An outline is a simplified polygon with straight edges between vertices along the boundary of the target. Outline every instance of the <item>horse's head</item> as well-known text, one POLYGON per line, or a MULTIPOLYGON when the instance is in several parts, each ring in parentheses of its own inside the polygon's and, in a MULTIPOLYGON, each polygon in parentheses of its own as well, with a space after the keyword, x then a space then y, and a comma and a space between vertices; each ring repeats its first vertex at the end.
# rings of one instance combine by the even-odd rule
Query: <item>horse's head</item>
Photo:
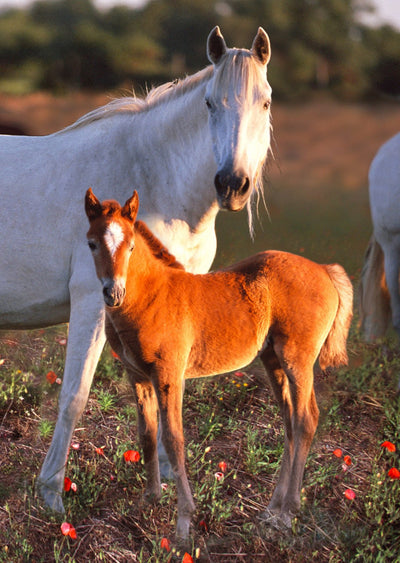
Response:
POLYGON ((243 208, 260 179, 262 166, 265 162, 270 145, 270 115, 271 89, 266 78, 266 69, 271 53, 269 39, 265 31, 260 27, 250 50, 240 49, 228 49, 218 26, 209 35, 207 43, 207 54, 214 67, 214 74, 207 87, 205 102, 209 111, 209 121, 215 156, 218 168, 215 178, 215 182, 220 208, 233 211, 237 211, 243 208))
POLYGON ((138 210, 139 202, 138 193, 134 191, 133 196, 127 200, 122 208, 118 202, 112 200, 108 200, 101 203, 89 187, 85 199, 85 209, 90 225, 87 235, 88 243, 94 259, 97 275, 102 284, 104 300, 108 307, 119 307, 123 302, 126 291, 126 281, 130 256, 134 246, 134 226, 138 210))

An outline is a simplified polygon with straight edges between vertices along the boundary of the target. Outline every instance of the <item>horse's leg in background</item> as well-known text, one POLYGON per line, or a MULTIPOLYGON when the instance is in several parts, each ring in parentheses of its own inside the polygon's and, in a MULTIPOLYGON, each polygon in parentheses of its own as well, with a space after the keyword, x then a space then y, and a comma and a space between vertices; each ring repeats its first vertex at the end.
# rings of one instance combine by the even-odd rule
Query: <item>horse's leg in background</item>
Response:
POLYGON ((185 457, 182 412, 183 388, 182 379, 176 376, 179 370, 174 369, 174 373, 169 378, 167 373, 159 374, 160 375, 157 385, 157 390, 161 421, 162 421, 162 438, 174 475, 177 487, 178 507, 178 515, 176 531, 177 539, 187 540, 189 536, 189 531, 191 516, 195 508, 185 468, 185 457))
MULTIPOLYGON (((272 497, 267 512, 263 515, 271 519, 268 510, 277 516, 276 523, 282 522, 284 526, 291 527, 291 520, 300 509, 300 493, 306 459, 317 427, 319 414, 313 387, 313 364, 305 360, 301 364, 294 358, 288 358, 285 353, 281 361, 270 347, 260 356, 268 373, 283 416, 285 431, 285 443, 280 474, 277 485, 272 497), (285 365, 285 371, 280 367, 285 365)), ((298 354, 298 346, 294 353, 298 354)))
POLYGON ((384 266, 384 255, 381 247, 373 234, 366 251, 358 289, 358 303, 360 323, 366 341, 370 342, 385 335, 387 329, 391 318, 390 299, 386 282, 384 266))
MULTIPOLYGON (((393 325, 400 339, 400 297, 399 284, 400 262, 400 236, 397 236, 388 241, 382 246, 384 253, 384 262, 387 286, 389 291, 393 325)), ((400 381, 399 379, 398 387, 398 391, 400 391, 400 381)))
POLYGON ((145 497, 150 502, 155 502, 161 498, 161 487, 157 449, 157 424, 158 406, 157 397, 153 385, 150 381, 139 383, 136 382, 135 372, 128 368, 128 375, 134 390, 138 413, 138 431, 143 452, 146 475, 147 479, 145 497))
POLYGON ((105 342, 104 319, 104 309, 100 290, 95 292, 88 290, 93 284, 82 279, 82 284, 76 284, 72 278, 70 287, 71 303, 71 309, 66 360, 63 381, 59 401, 59 410, 57 422, 50 447, 45 459, 38 481, 39 492, 46 505, 58 512, 64 512, 62 496, 65 468, 72 435, 77 421, 82 413, 87 401, 94 373, 105 342))

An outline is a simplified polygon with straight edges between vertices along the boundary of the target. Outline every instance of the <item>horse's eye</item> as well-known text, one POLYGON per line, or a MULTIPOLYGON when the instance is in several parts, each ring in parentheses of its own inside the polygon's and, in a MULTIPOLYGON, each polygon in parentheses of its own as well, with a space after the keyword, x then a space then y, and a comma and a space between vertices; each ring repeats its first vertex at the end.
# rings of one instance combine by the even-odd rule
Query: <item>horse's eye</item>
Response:
POLYGON ((205 101, 206 105, 209 110, 213 107, 212 106, 209 100, 210 99, 206 99, 205 101))
POLYGON ((91 251, 94 252, 92 251, 96 250, 96 244, 92 241, 88 241, 88 245, 91 251))
POLYGON ((265 110, 268 110, 270 107, 271 103, 270 101, 266 101, 263 106, 265 110))

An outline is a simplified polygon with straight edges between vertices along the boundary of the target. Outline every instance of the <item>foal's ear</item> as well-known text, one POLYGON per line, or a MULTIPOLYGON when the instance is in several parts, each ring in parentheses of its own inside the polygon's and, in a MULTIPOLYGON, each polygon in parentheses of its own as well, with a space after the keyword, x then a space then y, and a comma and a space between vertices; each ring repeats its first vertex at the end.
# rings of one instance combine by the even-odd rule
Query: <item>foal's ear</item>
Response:
POLYGON ((133 193, 132 197, 128 199, 124 205, 121 210, 121 215, 123 216, 132 222, 136 220, 137 215, 139 206, 139 197, 136 189, 133 193))
POLYGON ((262 64, 267 65, 271 57, 271 50, 269 38, 267 34, 263 28, 259 26, 258 32, 253 42, 251 50, 254 55, 259 59, 262 64))
POLYGON ((220 30, 219 26, 216 26, 210 33, 207 40, 207 57, 211 63, 216 64, 220 61, 221 57, 226 53, 227 49, 226 43, 220 30))
POLYGON ((102 214, 102 207, 100 202, 94 194, 91 187, 86 191, 85 202, 85 210, 89 221, 92 221, 98 217, 102 214))

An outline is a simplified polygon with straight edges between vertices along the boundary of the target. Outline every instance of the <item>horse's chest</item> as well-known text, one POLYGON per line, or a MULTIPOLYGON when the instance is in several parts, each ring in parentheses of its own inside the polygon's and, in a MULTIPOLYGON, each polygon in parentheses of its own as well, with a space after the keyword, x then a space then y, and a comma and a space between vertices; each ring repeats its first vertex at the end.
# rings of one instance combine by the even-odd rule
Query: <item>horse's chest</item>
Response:
POLYGON ((206 226, 200 231, 193 232, 186 221, 178 220, 165 221, 146 216, 145 220, 147 224, 160 240, 185 268, 188 272, 195 273, 206 273, 210 268, 215 256, 216 250, 216 238, 214 225, 215 225, 214 219, 210 220, 206 226))

